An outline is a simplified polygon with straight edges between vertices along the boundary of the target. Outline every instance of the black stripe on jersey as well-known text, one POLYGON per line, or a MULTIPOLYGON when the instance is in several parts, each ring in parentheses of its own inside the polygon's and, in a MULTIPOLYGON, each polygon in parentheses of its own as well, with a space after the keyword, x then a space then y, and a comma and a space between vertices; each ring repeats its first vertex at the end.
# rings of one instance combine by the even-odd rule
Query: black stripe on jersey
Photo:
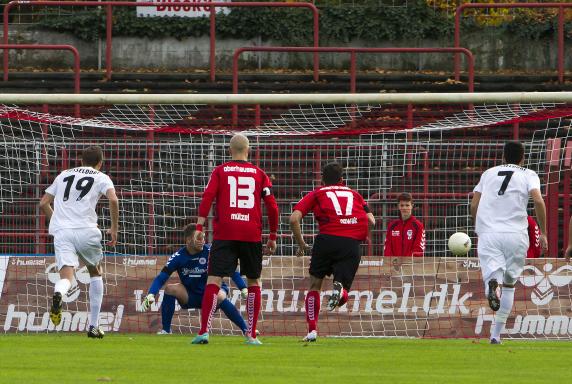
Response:
POLYGON ((371 211, 368 205, 366 204, 364 204, 363 208, 366 213, 370 213, 371 211))

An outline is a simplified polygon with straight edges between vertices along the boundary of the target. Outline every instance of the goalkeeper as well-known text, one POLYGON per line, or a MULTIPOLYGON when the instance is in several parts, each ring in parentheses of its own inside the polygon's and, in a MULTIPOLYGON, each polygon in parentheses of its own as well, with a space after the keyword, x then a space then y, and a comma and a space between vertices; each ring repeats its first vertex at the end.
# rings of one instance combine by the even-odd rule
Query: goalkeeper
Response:
MULTIPOLYGON (((210 246, 205 244, 204 233, 194 239, 195 226, 188 226, 184 228, 185 246, 171 256, 161 271, 153 281, 148 293, 141 306, 142 311, 147 311, 155 300, 156 295, 174 271, 178 273, 181 283, 171 284, 166 285, 161 307, 162 323, 162 329, 158 334, 170 334, 172 318, 175 310, 175 300, 177 300, 183 309, 201 308, 202 299, 207 279, 207 268, 210 246)), ((217 308, 221 309, 229 319, 241 329, 244 335, 247 330, 247 325, 238 310, 227 298, 229 287, 223 282, 217 296, 217 308)), ((233 281, 240 290, 242 297, 245 299, 248 291, 246 285, 239 272, 235 272, 232 277, 233 281)))

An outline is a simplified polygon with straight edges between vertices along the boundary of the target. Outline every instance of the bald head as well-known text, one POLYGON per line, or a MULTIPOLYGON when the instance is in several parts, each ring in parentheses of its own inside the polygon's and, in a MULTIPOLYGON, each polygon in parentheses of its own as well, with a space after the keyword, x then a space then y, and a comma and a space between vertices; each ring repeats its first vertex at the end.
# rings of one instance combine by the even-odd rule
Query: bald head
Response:
POLYGON ((231 138, 230 143, 230 152, 234 159, 241 160, 246 160, 247 156, 248 156, 249 142, 248 138, 242 134, 236 134, 231 138))

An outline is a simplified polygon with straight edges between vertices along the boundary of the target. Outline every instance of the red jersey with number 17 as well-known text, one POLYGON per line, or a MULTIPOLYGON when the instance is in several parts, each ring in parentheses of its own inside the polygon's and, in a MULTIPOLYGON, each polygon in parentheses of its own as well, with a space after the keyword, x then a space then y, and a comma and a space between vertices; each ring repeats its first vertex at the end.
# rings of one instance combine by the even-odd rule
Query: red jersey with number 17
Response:
POLYGON ((318 221, 320 234, 325 234, 350 238, 358 240, 365 240, 368 235, 368 227, 369 225, 367 215, 369 208, 362 196, 357 192, 346 186, 340 184, 336 185, 323 186, 316 189, 305 196, 295 205, 294 210, 298 210, 305 216, 311 209, 317 221, 318 221))
POLYGON ((207 217, 213 200, 216 199, 216 210, 213 225, 213 240, 235 240, 249 242, 260 242, 262 229, 261 199, 264 199, 268 211, 270 231, 276 232, 278 221, 278 209, 271 191, 272 184, 266 173, 256 166, 246 161, 232 160, 216 167, 213 171, 199 207, 199 216, 207 217))

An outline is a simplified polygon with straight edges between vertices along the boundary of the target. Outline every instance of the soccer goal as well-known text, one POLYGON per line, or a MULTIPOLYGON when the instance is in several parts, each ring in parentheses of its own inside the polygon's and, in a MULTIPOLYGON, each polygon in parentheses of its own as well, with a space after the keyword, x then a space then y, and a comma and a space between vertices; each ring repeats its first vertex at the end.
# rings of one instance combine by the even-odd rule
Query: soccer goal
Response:
MULTIPOLYGON (((320 335, 329 336, 432 337, 487 337, 493 317, 484 293, 468 207, 472 190, 484 170, 501 163, 503 142, 516 138, 526 143, 526 166, 540 174, 548 210, 550 248, 545 258, 528 259, 524 274, 516 285, 515 307, 507 325, 505 338, 569 339, 572 335, 572 267, 559 257, 567 242, 572 166, 572 93, 556 93, 414 94, 130 95, 0 95, 0 325, 4 332, 84 331, 88 316, 87 293, 89 278, 85 268, 79 269, 70 291, 64 299, 63 321, 55 330, 48 317, 49 305, 57 272, 46 222, 38 207, 39 198, 60 170, 79 165, 78 156, 86 145, 102 145, 105 155, 103 171, 113 179, 120 199, 120 243, 114 248, 105 247, 104 268, 105 293, 100 324, 106 332, 154 332, 160 329, 161 294, 149 313, 140 312, 141 302, 151 282, 171 254, 183 245, 182 227, 195 221, 201 195, 213 167, 229 159, 227 148, 231 133, 242 131, 251 139, 250 159, 271 177, 281 214, 277 255, 264 259, 260 329, 263 335, 305 335, 304 299, 309 283, 309 257, 297 258, 287 222, 295 202, 320 183, 320 166, 334 160, 345 166, 344 181, 367 199, 378 222, 362 251, 362 261, 346 305, 334 311, 320 313, 320 335), (426 227, 425 256, 409 258, 383 257, 387 223, 398 216, 396 197, 404 191, 413 194, 415 206, 413 213, 426 227), (447 250, 448 237, 459 230, 472 236, 473 247, 467 256, 456 257, 447 250)), ((177 308, 173 322, 174 331, 184 333, 197 332, 200 312, 177 308)), ((211 331, 220 334, 241 334, 227 319, 217 314, 211 331)), ((311 215, 303 220, 303 230, 310 245, 317 228, 311 215)), ((99 204, 100 228, 106 229, 110 222, 106 204, 99 204)), ((230 299, 245 313, 239 290, 231 286, 230 299)), ((327 300, 332 281, 326 280, 322 300, 327 300)))

